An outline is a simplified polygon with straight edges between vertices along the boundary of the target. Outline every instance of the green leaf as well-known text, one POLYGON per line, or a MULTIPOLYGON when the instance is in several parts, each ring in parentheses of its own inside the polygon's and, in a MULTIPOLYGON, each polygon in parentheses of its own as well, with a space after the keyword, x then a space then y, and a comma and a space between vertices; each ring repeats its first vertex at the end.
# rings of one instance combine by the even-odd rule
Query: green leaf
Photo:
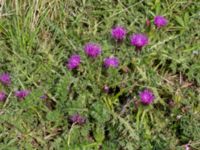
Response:
POLYGON ((91 116, 97 121, 102 124, 110 119, 110 115, 103 103, 99 102, 97 102, 93 104, 91 112, 91 116))
POLYGON ((94 136, 95 140, 99 143, 102 143, 105 137, 104 133, 105 131, 104 132, 104 127, 99 125, 98 124, 94 132, 94 136))
POLYGON ((189 13, 187 11, 184 16, 184 20, 185 24, 189 24, 190 18, 189 13))
POLYGON ((183 26, 184 27, 185 26, 184 21, 181 17, 177 16, 175 18, 179 25, 183 26))
POLYGON ((60 120, 60 112, 56 110, 55 111, 51 111, 47 113, 47 117, 46 115, 47 120, 54 122, 55 122, 59 120, 60 120))

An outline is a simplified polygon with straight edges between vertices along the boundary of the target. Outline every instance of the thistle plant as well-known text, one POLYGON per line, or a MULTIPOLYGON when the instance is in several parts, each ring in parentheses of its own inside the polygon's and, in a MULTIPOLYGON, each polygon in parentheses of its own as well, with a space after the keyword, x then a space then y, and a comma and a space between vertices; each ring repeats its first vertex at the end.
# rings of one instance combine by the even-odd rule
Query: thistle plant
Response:
POLYGON ((191 2, 183 1, 179 2, 173 1, 125 1, 79 1, 75 0, 68 2, 62 0, 30 1, 14 0, 14 1, 0 1, 0 31, 1 35, 0 42, 1 47, 0 54, 0 136, 0 149, 38 149, 101 150, 136 150, 199 149, 200 130, 199 111, 200 106, 199 89, 200 82, 199 59, 198 51, 199 47, 199 38, 198 5, 196 0, 191 2))

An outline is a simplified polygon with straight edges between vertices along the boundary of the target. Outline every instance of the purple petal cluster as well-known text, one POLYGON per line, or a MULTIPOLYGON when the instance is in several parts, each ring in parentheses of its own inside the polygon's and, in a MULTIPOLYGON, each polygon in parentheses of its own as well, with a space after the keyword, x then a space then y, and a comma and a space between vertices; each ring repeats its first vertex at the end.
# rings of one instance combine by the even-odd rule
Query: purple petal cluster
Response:
POLYGON ((41 96, 40 95, 40 99, 45 100, 49 97, 45 94, 41 96))
POLYGON ((67 65, 66 65, 69 70, 75 69, 76 68, 80 65, 81 59, 79 55, 75 54, 76 55, 72 55, 69 59, 67 65))
POLYGON ((104 66, 107 68, 111 67, 114 68, 118 67, 119 63, 119 59, 117 57, 111 56, 112 57, 108 57, 104 59, 104 66))
POLYGON ((131 45, 135 46, 137 49, 141 49, 143 46, 147 45, 149 41, 148 42, 148 37, 144 34, 133 34, 131 37, 131 45))
POLYGON ((190 145, 188 144, 185 145, 185 150, 191 150, 190 147, 190 145))
POLYGON ((23 100, 27 95, 28 97, 29 91, 27 90, 20 90, 15 92, 15 96, 20 100, 23 100))
POLYGON ((126 31, 124 27, 120 26, 116 26, 118 27, 113 28, 111 32, 112 37, 116 40, 119 41, 123 40, 124 39, 126 35, 126 31))
POLYGON ((6 93, 2 91, 0 91, 0 102, 3 102, 6 98, 6 93))
POLYGON ((109 93, 109 88, 106 84, 103 88, 103 90, 105 93, 109 93))
POLYGON ((84 50, 86 54, 87 55, 92 58, 94 58, 98 57, 101 53, 102 50, 101 49, 100 45, 95 43, 88 43, 84 46, 84 50))
POLYGON ((86 122, 86 118, 78 114, 75 114, 71 116, 70 119, 71 122, 76 124, 81 125, 85 123, 86 122))
POLYGON ((146 25, 148 28, 151 24, 150 20, 148 18, 146 21, 146 25))
POLYGON ((154 101, 155 97, 152 91, 148 89, 147 89, 143 90, 143 91, 139 93, 140 98, 142 103, 146 105, 150 104, 154 101))
POLYGON ((159 28, 166 26, 168 23, 168 21, 165 17, 161 16, 156 16, 154 19, 154 24, 159 28))
POLYGON ((10 85, 11 83, 11 79, 9 74, 8 73, 4 73, 0 75, 0 82, 5 85, 10 85))

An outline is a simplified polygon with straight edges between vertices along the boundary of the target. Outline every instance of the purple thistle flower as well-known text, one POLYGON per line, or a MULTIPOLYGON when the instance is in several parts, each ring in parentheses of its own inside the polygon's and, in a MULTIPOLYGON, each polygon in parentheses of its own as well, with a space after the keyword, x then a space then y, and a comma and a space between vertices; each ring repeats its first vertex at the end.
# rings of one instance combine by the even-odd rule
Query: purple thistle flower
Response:
POLYGON ((189 144, 186 144, 185 146, 185 150, 190 150, 190 148, 189 144))
POLYGON ((135 46, 137 50, 141 50, 142 47, 148 44, 149 40, 148 42, 148 37, 146 35, 142 34, 135 34, 131 36, 131 45, 135 46))
POLYGON ((168 22, 168 20, 162 16, 158 16, 154 17, 154 24, 159 28, 166 26, 168 22))
POLYGON ((40 95, 40 99, 44 100, 48 98, 49 97, 45 94, 41 96, 40 95))
POLYGON ((151 24, 150 20, 148 19, 146 19, 146 25, 148 28, 151 24))
POLYGON ((109 93, 109 88, 106 84, 103 88, 103 89, 105 93, 109 93))
POLYGON ((153 92, 147 89, 146 89, 144 90, 143 91, 139 93, 140 98, 142 103, 146 105, 150 104, 154 101, 155 97, 153 93, 151 93, 153 92))
POLYGON ((0 91, 0 102, 3 102, 6 98, 6 93, 2 91, 0 91))
POLYGON ((80 125, 84 124, 86 122, 86 118, 78 114, 73 114, 75 115, 70 116, 69 120, 70 118, 70 122, 80 125))
POLYGON ((118 27, 114 27, 111 32, 112 37, 117 41, 120 41, 124 39, 126 35, 126 31, 124 27, 120 26, 116 26, 118 27))
POLYGON ((79 55, 75 54, 76 55, 72 55, 69 59, 67 65, 66 65, 69 70, 75 69, 76 68, 80 65, 81 59, 79 55))
POLYGON ((104 59, 104 66, 107 68, 111 67, 115 68, 118 67, 119 63, 119 59, 117 57, 111 56, 104 59))
POLYGON ((100 45, 99 45, 95 43, 88 43, 84 46, 84 50, 86 54, 90 57, 94 58, 98 57, 101 53, 102 50, 101 49, 100 45))
POLYGON ((20 91, 15 91, 15 96, 20 100, 21 100, 25 99, 26 95, 27 97, 30 92, 27 90, 18 90, 20 91))
POLYGON ((8 73, 4 73, 0 75, 0 80, 2 84, 6 85, 10 85, 11 83, 10 75, 8 73))
POLYGON ((175 102, 171 99, 167 101, 169 102, 168 103, 170 107, 174 107, 175 106, 175 102))

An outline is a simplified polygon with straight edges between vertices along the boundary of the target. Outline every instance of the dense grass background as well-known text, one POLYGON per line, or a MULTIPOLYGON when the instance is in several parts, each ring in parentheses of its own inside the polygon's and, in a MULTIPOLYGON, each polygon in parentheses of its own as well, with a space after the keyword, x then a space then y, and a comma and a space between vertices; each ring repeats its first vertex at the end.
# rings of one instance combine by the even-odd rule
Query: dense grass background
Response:
POLYGON ((113 150, 172 150, 185 149, 184 145, 189 143, 191 148, 195 150, 200 149, 200 32, 200 3, 196 0, 123 0, 32 0, 28 1, 18 0, 0 0, 0 72, 10 72, 12 79, 12 85, 8 87, 0 85, 0 90, 6 91, 8 96, 5 103, 0 103, 0 149, 4 150, 17 149, 49 149, 90 150, 94 149, 113 150), (150 37, 150 43, 138 56, 130 44, 129 35, 143 31, 150 37), (97 61, 88 60, 83 51, 83 45, 90 41, 96 42, 102 45, 103 53, 97 61), (146 87, 151 88, 156 96, 155 104, 148 106, 136 105, 139 100, 138 92, 146 87), (116 45, 110 35, 111 28, 115 25, 123 25, 128 31, 127 39, 120 45, 116 45), (70 54, 79 53, 83 59, 82 64, 77 72, 68 71, 64 65, 70 54), (105 73, 101 66, 103 58, 109 56, 114 53, 120 60, 120 69, 110 69, 105 73), (147 18, 153 21, 154 15, 164 15, 169 21, 168 27, 157 30, 152 23, 150 28, 146 27, 145 22, 147 18), (68 117, 75 113, 79 113, 88 119, 83 126, 71 125, 68 121, 68 117), (22 102, 18 102, 13 93, 18 89, 31 89, 31 94, 22 102), (112 94, 106 94, 102 90, 105 84, 112 88, 112 94), (49 97, 45 100, 39 99, 44 93, 49 97), (170 99, 173 103, 169 104, 170 99), (128 67, 128 72, 125 71, 128 67))

